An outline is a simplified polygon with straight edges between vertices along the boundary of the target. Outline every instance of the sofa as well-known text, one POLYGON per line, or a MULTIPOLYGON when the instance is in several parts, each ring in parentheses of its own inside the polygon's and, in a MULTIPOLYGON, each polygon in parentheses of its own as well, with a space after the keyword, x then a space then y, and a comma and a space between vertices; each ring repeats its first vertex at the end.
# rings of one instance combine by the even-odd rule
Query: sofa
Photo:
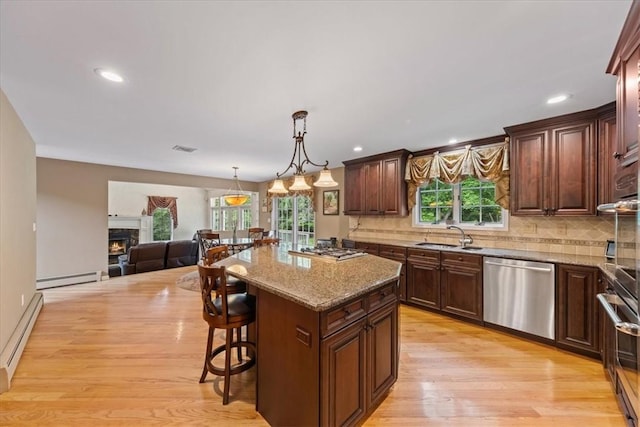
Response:
POLYGON ((175 241, 144 243, 131 247, 126 255, 121 255, 118 260, 122 275, 126 275, 146 272, 192 265, 196 265, 198 258, 198 242, 195 240, 179 240, 175 241))

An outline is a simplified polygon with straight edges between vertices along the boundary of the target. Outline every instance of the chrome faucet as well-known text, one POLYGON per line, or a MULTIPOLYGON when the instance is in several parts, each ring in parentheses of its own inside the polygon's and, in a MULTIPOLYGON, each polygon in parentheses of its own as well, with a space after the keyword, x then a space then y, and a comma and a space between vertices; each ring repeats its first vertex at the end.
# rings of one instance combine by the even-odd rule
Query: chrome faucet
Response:
POLYGON ((468 244, 472 244, 473 240, 471 236, 465 235, 465 233, 463 229, 457 226, 453 225, 450 225, 445 228, 450 229, 455 229, 459 230, 462 236, 460 240, 459 241, 462 247, 465 247, 467 243, 468 244))

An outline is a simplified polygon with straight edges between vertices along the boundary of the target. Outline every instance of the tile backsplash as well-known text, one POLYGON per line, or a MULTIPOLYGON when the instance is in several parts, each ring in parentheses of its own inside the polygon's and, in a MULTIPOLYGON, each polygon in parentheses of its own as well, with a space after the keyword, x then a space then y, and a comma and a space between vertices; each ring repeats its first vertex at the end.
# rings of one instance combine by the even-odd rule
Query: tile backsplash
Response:
MULTIPOLYGON (((614 225, 615 219, 612 215, 597 217, 518 217, 510 216, 508 231, 469 230, 468 234, 474 238, 473 245, 489 248, 515 249, 578 255, 603 256, 607 239, 614 239, 614 225)), ((349 239, 365 238, 394 239, 408 241, 427 241, 437 243, 457 244, 460 236, 458 230, 447 230, 441 227, 435 228, 413 227, 411 217, 381 217, 349 217, 349 239)))

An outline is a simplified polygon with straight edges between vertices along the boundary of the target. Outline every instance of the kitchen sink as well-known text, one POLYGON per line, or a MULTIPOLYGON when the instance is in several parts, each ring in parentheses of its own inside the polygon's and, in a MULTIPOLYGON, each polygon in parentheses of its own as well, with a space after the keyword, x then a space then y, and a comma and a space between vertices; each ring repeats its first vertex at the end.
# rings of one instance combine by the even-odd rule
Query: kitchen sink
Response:
POLYGON ((457 247, 457 245, 440 243, 424 242, 419 242, 421 243, 416 243, 416 246, 420 246, 439 247, 457 247))
POLYGON ((466 247, 461 247, 458 249, 474 251, 475 250, 481 250, 484 248, 480 247, 470 246, 464 246, 466 247))

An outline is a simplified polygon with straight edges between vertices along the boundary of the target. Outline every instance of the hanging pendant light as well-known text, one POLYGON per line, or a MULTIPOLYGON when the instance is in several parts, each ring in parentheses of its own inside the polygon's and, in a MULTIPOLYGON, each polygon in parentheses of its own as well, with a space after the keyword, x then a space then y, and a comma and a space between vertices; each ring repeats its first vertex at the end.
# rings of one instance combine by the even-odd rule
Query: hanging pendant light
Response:
POLYGON ((306 182, 304 176, 305 172, 304 165, 308 164, 319 167, 323 167, 319 179, 312 184, 317 187, 334 187, 339 185, 332 177, 330 171, 327 167, 328 161, 323 164, 316 164, 309 159, 304 145, 304 136, 306 133, 306 123, 307 111, 299 111, 292 114, 293 122, 293 137, 295 141, 293 156, 287 168, 281 173, 277 173, 277 178, 268 190, 270 193, 285 194, 289 191, 300 191, 312 189, 306 182), (293 168, 294 172, 294 182, 288 191, 281 177, 293 168), (296 133, 296 121, 302 121, 303 129, 296 133), (304 154, 304 159, 301 158, 304 154))
POLYGON ((234 166, 234 173, 235 189, 230 189, 223 197, 228 206, 237 206, 245 204, 249 200, 249 195, 245 194, 241 188, 237 175, 238 167, 234 166))

